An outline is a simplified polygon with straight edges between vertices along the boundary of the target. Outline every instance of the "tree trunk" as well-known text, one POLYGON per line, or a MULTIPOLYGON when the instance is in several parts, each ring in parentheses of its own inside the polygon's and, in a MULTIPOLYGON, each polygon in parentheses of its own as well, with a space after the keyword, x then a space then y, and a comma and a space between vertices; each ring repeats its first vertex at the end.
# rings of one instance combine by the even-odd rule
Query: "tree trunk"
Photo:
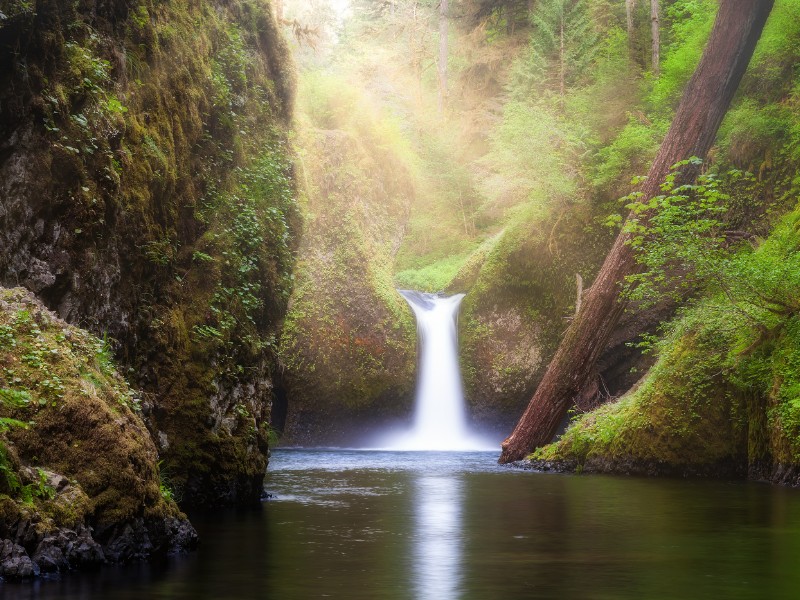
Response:
POLYGON ((652 48, 652 72, 655 77, 660 76, 660 29, 659 0, 651 0, 651 26, 652 48))
POLYGON ((559 83, 561 112, 564 112, 566 87, 566 59, 565 36, 565 16, 562 8, 562 12, 560 18, 560 31, 559 35, 560 41, 559 59, 560 65, 559 83))
POLYGON ((632 41, 634 33, 634 12, 636 4, 636 0, 626 0, 626 17, 627 29, 629 44, 632 44, 632 41))
POLYGON ((440 114, 444 114, 446 108, 448 91, 448 71, 447 67, 448 57, 448 0, 440 0, 439 31, 440 38, 439 45, 439 110, 440 114))
POLYGON ((625 4, 626 12, 627 35, 629 54, 632 60, 634 59, 635 45, 635 26, 634 13, 636 5, 636 0, 626 0, 625 4))
MULTIPOLYGON (((625 303, 619 297, 620 285, 628 275, 636 272, 638 266, 628 242, 630 235, 621 232, 609 253, 594 283, 584 296, 580 309, 568 329, 529 405, 512 433, 502 444, 501 464, 521 459, 534 449, 551 441, 570 404, 586 385, 601 354, 625 307, 625 303)), ((660 193, 661 183, 675 163, 693 156, 705 157, 715 138, 719 127, 751 58, 773 4, 773 0, 721 0, 714 27, 700 62, 686 88, 671 127, 660 148, 642 188, 644 202, 660 193)), ((696 176, 696 172, 683 172, 685 180, 696 176)))
POLYGON ((277 22, 280 24, 284 17, 283 0, 275 0, 274 6, 275 8, 275 14, 277 22))

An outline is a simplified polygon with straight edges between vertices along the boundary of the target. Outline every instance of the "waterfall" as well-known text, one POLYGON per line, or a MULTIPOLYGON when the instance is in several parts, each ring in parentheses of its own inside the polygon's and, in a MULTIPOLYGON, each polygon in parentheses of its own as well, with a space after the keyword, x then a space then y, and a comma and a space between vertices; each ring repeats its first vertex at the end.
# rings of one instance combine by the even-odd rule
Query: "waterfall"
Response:
POLYGON ((389 445, 392 449, 407 450, 496 450, 496 445, 481 439, 472 432, 467 425, 461 377, 458 361, 457 326, 458 311, 464 294, 447 297, 407 290, 399 290, 414 311, 417 323, 419 359, 413 427, 408 431, 390 436, 389 445))

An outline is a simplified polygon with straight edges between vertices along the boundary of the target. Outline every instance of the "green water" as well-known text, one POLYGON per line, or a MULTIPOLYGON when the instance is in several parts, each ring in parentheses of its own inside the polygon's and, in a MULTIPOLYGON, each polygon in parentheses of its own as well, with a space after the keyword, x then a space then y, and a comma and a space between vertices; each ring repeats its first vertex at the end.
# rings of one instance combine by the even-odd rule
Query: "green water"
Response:
POLYGON ((96 574, 64 577, 60 580, 0 588, 3 598, 116 599, 284 599, 331 598, 354 599, 677 599, 800 598, 800 491, 756 484, 655 480, 539 474, 497 467, 494 453, 414 453, 280 450, 274 453, 266 487, 275 497, 257 510, 193 515, 204 544, 197 553, 164 565, 107 569, 96 574))

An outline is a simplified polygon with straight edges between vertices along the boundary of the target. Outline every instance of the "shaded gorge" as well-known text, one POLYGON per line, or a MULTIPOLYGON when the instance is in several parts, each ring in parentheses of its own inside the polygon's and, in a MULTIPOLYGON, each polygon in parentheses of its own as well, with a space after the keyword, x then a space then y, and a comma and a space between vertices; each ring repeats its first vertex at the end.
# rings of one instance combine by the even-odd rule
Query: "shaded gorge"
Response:
POLYGON ((795 490, 749 483, 632 479, 526 473, 497 466, 495 453, 376 452, 331 450, 276 450, 266 486, 274 497, 255 510, 191 515, 203 541, 200 551, 164 566, 133 566, 24 585, 4 585, 4 598, 115 599, 237 599, 376 598, 398 599, 573 598, 795 598, 800 579, 796 564, 800 551, 800 494, 795 490))

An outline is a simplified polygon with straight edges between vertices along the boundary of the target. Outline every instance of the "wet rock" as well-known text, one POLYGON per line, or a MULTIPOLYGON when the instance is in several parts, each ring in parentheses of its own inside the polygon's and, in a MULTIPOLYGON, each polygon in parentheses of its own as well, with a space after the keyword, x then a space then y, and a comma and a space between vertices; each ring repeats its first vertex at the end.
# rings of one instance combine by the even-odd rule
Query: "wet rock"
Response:
POLYGON ((192 550, 197 547, 199 540, 198 534, 188 520, 175 518, 171 518, 164 521, 166 528, 167 552, 169 555, 182 554, 192 550))
POLYGON ((15 580, 26 579, 38 576, 40 572, 39 566, 30 558, 23 547, 9 540, 4 540, 0 546, 0 576, 9 580, 15 580))
POLYGON ((186 518, 168 517, 163 519, 146 520, 141 518, 127 523, 120 527, 104 533, 110 538, 105 547, 106 558, 111 562, 120 563, 149 559, 155 556, 162 556, 180 554, 190 551, 197 547, 198 541, 198 536, 195 530, 186 518))
POLYGON ((106 557, 102 547, 93 539, 89 528, 81 525, 76 532, 76 536, 67 547, 67 555, 70 565, 76 568, 83 568, 96 566, 106 562, 106 557))
POLYGON ((38 544, 33 554, 33 560, 42 573, 53 573, 66 571, 70 569, 83 569, 97 566, 107 562, 103 548, 92 537, 91 530, 82 524, 75 529, 57 529, 46 534, 38 544))
POLYGON ((113 562, 128 562, 132 560, 141 560, 146 558, 152 554, 153 550, 153 545, 142 519, 138 519, 132 522, 124 524, 113 536, 111 541, 106 546, 106 550, 109 559, 113 562))
POLYGON ((48 536, 39 544, 33 557, 34 563, 38 565, 42 573, 53 573, 68 570, 69 566, 69 562, 62 549, 65 544, 65 536, 60 535, 58 536, 48 536))

